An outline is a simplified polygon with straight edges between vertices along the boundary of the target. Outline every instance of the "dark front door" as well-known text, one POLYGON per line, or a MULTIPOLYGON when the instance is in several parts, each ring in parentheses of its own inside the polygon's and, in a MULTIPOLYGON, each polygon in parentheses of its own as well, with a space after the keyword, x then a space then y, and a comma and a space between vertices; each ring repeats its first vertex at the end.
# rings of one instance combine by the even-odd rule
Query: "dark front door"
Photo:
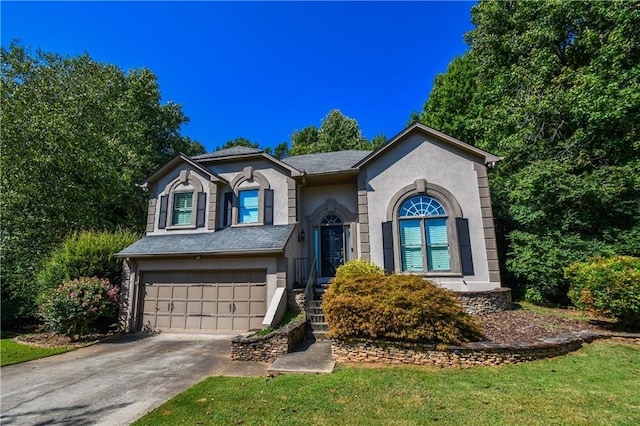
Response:
POLYGON ((321 226, 321 277, 331 277, 335 276, 336 269, 343 263, 343 225, 338 225, 334 226, 321 226))

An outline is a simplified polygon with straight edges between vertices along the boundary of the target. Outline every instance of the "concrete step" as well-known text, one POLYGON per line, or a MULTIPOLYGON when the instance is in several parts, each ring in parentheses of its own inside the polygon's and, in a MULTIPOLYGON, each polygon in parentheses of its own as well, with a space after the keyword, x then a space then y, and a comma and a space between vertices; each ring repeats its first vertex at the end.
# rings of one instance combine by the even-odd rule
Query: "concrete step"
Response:
POLYGON ((321 331, 319 332, 324 332, 328 331, 328 324, 325 322, 311 322, 310 325, 311 330, 315 333, 316 332, 321 331))
POLYGON ((324 315, 320 314, 310 314, 309 317, 310 322, 313 323, 325 323, 325 320, 324 315))
POLYGON ((309 308, 311 314, 323 315, 323 307, 313 306, 309 308))

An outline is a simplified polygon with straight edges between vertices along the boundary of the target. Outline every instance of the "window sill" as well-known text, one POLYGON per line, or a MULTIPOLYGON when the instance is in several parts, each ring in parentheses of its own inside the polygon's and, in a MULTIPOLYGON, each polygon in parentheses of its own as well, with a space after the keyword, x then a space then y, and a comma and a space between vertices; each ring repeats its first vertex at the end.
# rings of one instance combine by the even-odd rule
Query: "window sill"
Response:
POLYGON ((425 277, 430 278, 443 277, 447 277, 462 278, 464 274, 457 272, 449 272, 445 271, 441 272, 420 272, 402 271, 398 271, 397 274, 410 275, 416 275, 425 277))
POLYGON ((234 227, 245 227, 260 226, 264 226, 264 224, 260 222, 255 222, 257 223, 238 223, 231 226, 234 227))
POLYGON ((192 229, 196 229, 196 226, 194 225, 170 225, 172 226, 167 226, 165 229, 169 231, 170 230, 181 230, 192 229))

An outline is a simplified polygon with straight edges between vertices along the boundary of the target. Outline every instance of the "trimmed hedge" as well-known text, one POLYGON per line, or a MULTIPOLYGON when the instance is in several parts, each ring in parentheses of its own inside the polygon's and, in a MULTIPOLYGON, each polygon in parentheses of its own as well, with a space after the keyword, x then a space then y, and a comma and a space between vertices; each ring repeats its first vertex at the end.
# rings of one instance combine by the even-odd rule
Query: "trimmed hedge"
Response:
POLYGON ((584 311, 612 318, 625 327, 640 329, 640 258, 628 256, 614 256, 610 257, 594 257, 585 262, 576 263, 565 269, 565 278, 570 282, 570 289, 568 294, 575 306, 584 311))
POLYGON ((401 340, 410 342, 455 343, 481 338, 481 331, 478 322, 464 311, 456 297, 448 291, 419 276, 407 275, 392 275, 388 276, 371 274, 357 277, 336 278, 325 294, 323 300, 323 309, 329 328, 328 337, 338 338, 359 337, 363 338, 401 340))

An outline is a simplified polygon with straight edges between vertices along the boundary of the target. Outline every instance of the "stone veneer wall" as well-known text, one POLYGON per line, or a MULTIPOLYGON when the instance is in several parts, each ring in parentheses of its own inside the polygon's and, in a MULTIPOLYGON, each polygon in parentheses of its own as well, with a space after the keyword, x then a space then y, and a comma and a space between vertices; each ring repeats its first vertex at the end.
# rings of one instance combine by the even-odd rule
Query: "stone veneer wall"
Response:
POLYGON ((512 306, 511 289, 503 287, 489 291, 475 292, 453 292, 459 299, 466 312, 470 314, 475 315, 511 310, 512 306))
POLYGON ((583 341, 589 342, 598 337, 604 337, 597 334, 586 332, 564 334, 537 342, 513 344, 502 344, 491 342, 474 342, 461 346, 448 346, 442 347, 431 344, 417 344, 381 341, 369 342, 363 339, 356 339, 332 340, 333 359, 338 362, 378 363, 395 364, 431 365, 446 367, 470 367, 482 365, 493 366, 508 364, 516 364, 521 362, 563 355, 576 350, 582 346, 583 341))
POLYGON ((306 318, 291 322, 291 323, 264 336, 238 336, 233 339, 231 345, 231 359, 242 361, 255 361, 272 362, 289 351, 294 344, 304 339, 306 327, 306 318))

